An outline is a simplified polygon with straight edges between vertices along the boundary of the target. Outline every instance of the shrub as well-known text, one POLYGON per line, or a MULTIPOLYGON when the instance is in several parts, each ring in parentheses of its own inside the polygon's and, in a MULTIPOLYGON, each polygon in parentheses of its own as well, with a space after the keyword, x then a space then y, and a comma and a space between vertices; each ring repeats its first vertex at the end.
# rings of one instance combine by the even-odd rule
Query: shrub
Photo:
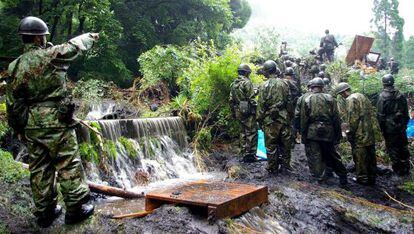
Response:
POLYGON ((79 145, 79 149, 80 155, 82 160, 95 163, 96 164, 98 164, 100 160, 98 151, 96 149, 92 144, 87 143, 83 143, 79 145))
POLYGON ((130 139, 129 139, 125 137, 120 137, 118 140, 122 145, 125 149, 128 155, 131 159, 136 159, 138 157, 138 153, 130 139))
POLYGON ((144 90, 152 86, 156 85, 159 81, 164 81, 168 83, 170 90, 176 91, 176 82, 177 78, 181 76, 184 69, 188 67, 190 59, 189 60, 188 54, 185 49, 170 45, 164 47, 160 46, 156 46, 152 49, 142 54, 138 59, 140 66, 140 71, 143 75, 141 82, 141 89, 144 90))
POLYGON ((78 81, 74 89, 73 90, 73 96, 80 99, 88 104, 98 102, 104 97, 107 86, 105 82, 100 80, 91 79, 89 80, 82 80, 78 81))
POLYGON ((0 180, 1 180, 8 183, 14 183, 28 176, 29 175, 29 171, 28 170, 23 168, 21 164, 15 161, 14 160, 12 155, 8 152, 4 151, 0 149, 0 180))

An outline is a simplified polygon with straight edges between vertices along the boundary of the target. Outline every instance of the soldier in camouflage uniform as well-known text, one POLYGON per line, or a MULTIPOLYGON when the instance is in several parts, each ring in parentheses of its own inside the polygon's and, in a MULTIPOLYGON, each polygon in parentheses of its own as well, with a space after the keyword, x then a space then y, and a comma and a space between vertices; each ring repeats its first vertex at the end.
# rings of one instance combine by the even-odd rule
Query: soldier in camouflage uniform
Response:
POLYGON ((326 55, 326 59, 330 62, 331 62, 334 60, 334 56, 335 48, 338 47, 338 44, 334 36, 330 34, 329 30, 325 30, 325 36, 321 38, 320 46, 323 50, 324 54, 326 55))
POLYGON ((67 209, 65 221, 68 225, 85 219, 93 214, 94 206, 86 204, 90 196, 90 192, 85 180, 85 174, 78 152, 78 146, 74 127, 76 123, 72 118, 74 106, 67 102, 69 95, 66 85, 66 74, 69 63, 76 59, 82 52, 88 50, 98 38, 98 34, 85 34, 75 38, 64 44, 46 48, 46 37, 49 33, 46 25, 41 19, 34 17, 26 17, 20 23, 19 32, 25 45, 24 53, 9 65, 9 79, 7 83, 7 96, 8 118, 11 127, 18 133, 25 136, 30 156, 30 179, 34 202, 36 207, 36 215, 39 226, 44 227, 50 226, 63 210, 57 203, 57 183, 59 183, 61 192, 67 209))
POLYGON ((336 89, 336 93, 347 99, 346 100, 347 106, 345 120, 347 126, 345 130, 349 142, 351 142, 353 159, 355 163, 357 176, 356 181, 361 184, 367 185, 371 185, 375 184, 376 176, 376 170, 375 133, 373 119, 374 114, 372 105, 367 97, 360 93, 352 93, 349 84, 345 83, 339 83, 336 89))
POLYGON ((257 117, 259 124, 264 131, 268 156, 268 170, 273 173, 278 173, 280 165, 282 170, 290 171, 291 169, 290 163, 292 142, 291 131, 291 121, 289 115, 289 111, 291 107, 291 95, 288 83, 279 78, 280 71, 274 61, 266 61, 263 67, 265 75, 268 79, 259 91, 259 95, 257 117))
POLYGON ((243 157, 243 162, 247 163, 256 161, 257 137, 256 107, 257 106, 255 98, 256 95, 253 84, 249 78, 251 70, 249 66, 245 64, 241 64, 238 69, 239 76, 231 85, 230 97, 230 101, 234 117, 239 121, 241 126, 240 141, 241 154, 243 157))
POLYGON ((384 88, 378 99, 377 108, 378 111, 377 116, 381 130, 385 139, 387 151, 391 159, 394 172, 401 176, 408 175, 410 172, 410 161, 409 163, 410 153, 407 146, 408 142, 406 133, 407 125, 409 121, 408 107, 406 98, 400 93, 400 91, 394 88, 394 77, 390 74, 384 76, 382 80, 384 88))
POLYGON ((339 177, 341 185, 347 185, 347 173, 345 168, 341 161, 340 157, 336 151, 334 145, 341 140, 341 125, 335 100, 331 95, 323 93, 324 84, 322 78, 316 78, 311 81, 310 85, 312 92, 306 96, 301 101, 299 114, 300 118, 300 129, 302 137, 302 141, 305 145, 306 154, 308 158, 308 163, 311 174, 319 181, 325 180, 326 165, 327 166, 331 167, 339 177))

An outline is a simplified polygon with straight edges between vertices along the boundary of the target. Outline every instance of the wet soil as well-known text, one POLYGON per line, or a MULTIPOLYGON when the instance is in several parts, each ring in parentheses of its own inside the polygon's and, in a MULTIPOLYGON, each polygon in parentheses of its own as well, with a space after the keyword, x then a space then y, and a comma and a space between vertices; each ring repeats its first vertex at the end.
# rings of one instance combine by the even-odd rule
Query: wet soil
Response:
MULTIPOLYGON (((228 175, 225 181, 232 182, 265 185, 269 187, 269 203, 253 209, 249 212, 239 217, 209 223, 206 218, 193 213, 185 207, 163 206, 144 218, 134 219, 114 220, 110 218, 110 214, 120 214, 125 210, 134 207, 136 211, 143 209, 143 201, 113 201, 109 204, 97 199, 96 204, 97 215, 81 224, 69 226, 64 224, 64 214, 49 229, 40 229, 36 226, 34 218, 30 212, 32 205, 30 198, 30 191, 27 181, 14 184, 0 184, 8 192, 0 194, 0 234, 3 230, 14 233, 31 233, 35 232, 50 233, 199 233, 414 233, 414 213, 407 208, 392 201, 385 194, 384 190, 405 204, 414 206, 414 197, 399 188, 407 178, 400 178, 395 176, 390 172, 388 167, 383 166, 376 186, 368 187, 351 182, 347 188, 341 188, 338 184, 338 179, 334 177, 322 184, 315 182, 310 179, 305 156, 303 150, 303 146, 297 145, 293 154, 294 173, 289 174, 269 175, 266 169, 266 162, 260 162, 252 164, 243 164, 238 162, 237 156, 228 149, 224 151, 220 148, 211 154, 207 163, 211 170, 215 169, 225 171, 228 175)), ((355 176, 350 172, 349 178, 355 176)))

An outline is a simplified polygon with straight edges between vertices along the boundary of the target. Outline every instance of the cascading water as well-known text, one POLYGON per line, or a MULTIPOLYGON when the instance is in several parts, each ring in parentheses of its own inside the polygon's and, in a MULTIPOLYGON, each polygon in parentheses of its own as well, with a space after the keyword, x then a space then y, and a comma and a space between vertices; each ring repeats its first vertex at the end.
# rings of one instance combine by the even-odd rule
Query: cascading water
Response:
MULTIPOLYGON (((116 120, 104 120, 92 121, 99 124, 103 138, 111 140, 114 144, 116 149, 116 153, 115 157, 108 157, 107 162, 109 169, 106 175, 92 163, 88 163, 87 167, 89 179, 93 181, 101 182, 113 179, 117 186, 125 188, 131 188, 140 184, 140 180, 143 176, 148 178, 149 182, 153 182, 168 179, 186 177, 198 173, 193 161, 193 156, 188 147, 186 131, 182 119, 178 117, 168 117, 166 118, 128 119, 116 120), (125 146, 125 141, 128 141, 128 147, 125 146)), ((83 141, 90 142, 89 128, 83 127, 81 130, 83 141)))

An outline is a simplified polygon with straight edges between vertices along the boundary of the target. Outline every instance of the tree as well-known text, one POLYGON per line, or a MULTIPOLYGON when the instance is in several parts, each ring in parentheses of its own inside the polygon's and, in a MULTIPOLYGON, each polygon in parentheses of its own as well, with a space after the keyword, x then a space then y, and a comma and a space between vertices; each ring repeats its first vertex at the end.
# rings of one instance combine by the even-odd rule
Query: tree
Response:
POLYGON ((401 59, 402 57, 404 38, 403 34, 404 20, 399 14, 398 5, 399 7, 399 0, 374 0, 374 4, 373 11, 374 15, 371 21, 375 26, 376 30, 375 34, 377 39, 374 47, 382 53, 384 57, 388 58, 392 56, 398 58, 396 59, 401 59))
POLYGON ((405 43, 404 60, 403 58, 404 64, 407 68, 414 69, 414 36, 411 36, 407 42, 405 43))

